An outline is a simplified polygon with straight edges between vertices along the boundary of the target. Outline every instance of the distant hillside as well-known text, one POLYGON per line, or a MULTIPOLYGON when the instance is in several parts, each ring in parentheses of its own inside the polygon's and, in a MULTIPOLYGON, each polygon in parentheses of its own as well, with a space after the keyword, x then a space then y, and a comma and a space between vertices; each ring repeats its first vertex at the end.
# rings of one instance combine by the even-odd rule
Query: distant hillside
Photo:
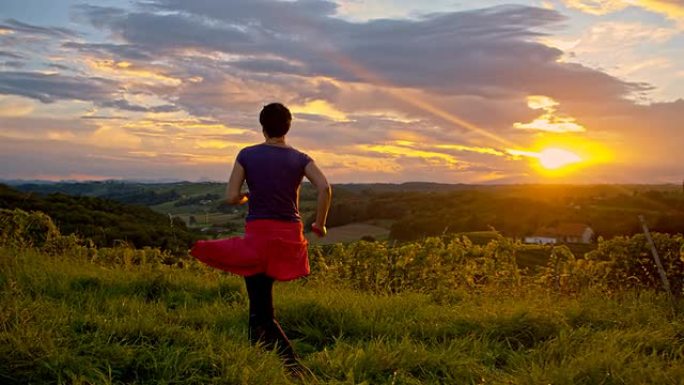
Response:
POLYGON ((369 192, 379 193, 390 192, 427 192, 448 191, 467 190, 480 189, 484 187, 480 185, 460 184, 448 184, 428 182, 407 182, 403 183, 368 183, 358 184, 354 183, 340 184, 336 184, 335 187, 343 189, 347 191, 356 193, 369 192))
POLYGON ((14 187, 22 191, 43 194, 62 193, 74 196, 90 196, 114 200, 124 203, 140 204, 150 206, 181 199, 188 193, 194 193, 199 185, 208 188, 221 189, 222 184, 216 183, 194 183, 186 182, 149 184, 120 181, 92 181, 90 182, 64 182, 47 184, 37 183, 20 184, 14 187))
MULTIPOLYGON (((585 224, 591 227, 597 235, 609 238, 620 235, 631 235, 642 232, 637 215, 644 215, 653 231, 673 234, 684 233, 684 193, 674 185, 635 185, 501 185, 497 186, 451 185, 437 185, 426 183, 397 185, 340 185, 347 193, 334 196, 328 223, 332 227, 374 220, 385 220, 391 223, 390 239, 413 240, 445 233, 460 233, 495 229, 506 236, 518 238, 534 234, 541 228, 567 222, 585 224)), ((313 222, 313 214, 306 217, 307 223, 313 222)))
MULTIPOLYGON (((163 213, 170 213, 187 212, 183 208, 195 209, 201 200, 211 200, 210 211, 221 211, 222 199, 225 193, 226 184, 217 182, 184 182, 162 183, 146 183, 122 181, 90 181, 86 182, 32 183, 19 184, 12 187, 20 191, 37 193, 43 195, 61 193, 73 196, 87 196, 114 200, 123 203, 145 205, 163 213)), ((309 183, 304 182, 300 196, 302 201, 315 200, 316 196, 313 186, 309 183)))
POLYGON ((357 193, 371 192, 376 193, 399 192, 441 192, 464 191, 496 191, 510 193, 522 192, 526 194, 532 191, 539 192, 565 191, 574 194, 580 193, 587 194, 615 195, 626 192, 645 192, 650 191, 673 192, 682 192, 682 186, 674 184, 656 184, 618 185, 603 184, 594 185, 540 184, 452 184, 428 182, 405 182, 403 183, 351 183, 335 184, 335 187, 343 189, 348 192, 357 193))
POLYGON ((71 196, 60 193, 44 195, 28 192, 22 192, 0 184, 0 208, 12 209, 17 208, 27 211, 42 211, 51 217, 64 234, 74 233, 92 240, 97 246, 110 246, 123 241, 138 247, 150 246, 175 251, 185 251, 197 237, 187 229, 181 220, 171 220, 168 216, 158 213, 144 206, 123 204, 112 200, 86 196, 71 196))
MULTIPOLYGON (((674 234, 684 232, 684 193, 679 185, 489 185, 444 184, 425 182, 403 183, 333 184, 333 203, 328 223, 329 228, 351 224, 384 221, 383 227, 391 230, 390 238, 405 241, 438 234, 496 230, 507 236, 518 237, 533 235, 541 228, 567 222, 588 224, 599 236, 633 235, 642 231, 637 215, 644 215, 654 231, 674 234)), ((227 206, 224 201, 226 183, 208 182, 145 183, 118 181, 35 184, 19 185, 17 189, 43 194, 61 193, 79 196, 97 197, 146 206, 164 215, 182 216, 187 223, 199 228, 211 225, 239 228, 244 221, 246 206, 227 206)), ((311 183, 304 183, 300 195, 300 211, 308 226, 315 219, 316 193, 311 183)))

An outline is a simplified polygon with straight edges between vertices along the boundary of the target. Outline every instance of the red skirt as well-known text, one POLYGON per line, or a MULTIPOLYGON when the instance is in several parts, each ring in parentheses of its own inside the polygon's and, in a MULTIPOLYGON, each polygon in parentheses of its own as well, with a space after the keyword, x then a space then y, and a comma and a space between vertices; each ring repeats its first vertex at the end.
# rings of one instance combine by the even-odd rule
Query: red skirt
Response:
POLYGON ((196 242, 190 253, 199 260, 210 266, 243 276, 248 276, 263 273, 279 281, 287 281, 306 276, 310 273, 308 257, 308 243, 303 234, 303 227, 301 222, 290 222, 274 220, 254 220, 246 223, 245 236, 196 242))

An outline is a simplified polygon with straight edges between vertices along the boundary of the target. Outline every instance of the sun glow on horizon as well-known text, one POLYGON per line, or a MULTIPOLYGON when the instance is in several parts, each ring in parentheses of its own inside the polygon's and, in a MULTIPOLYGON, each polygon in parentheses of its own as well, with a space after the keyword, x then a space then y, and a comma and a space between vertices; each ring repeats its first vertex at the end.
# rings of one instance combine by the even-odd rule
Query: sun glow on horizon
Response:
POLYGON ((549 170, 556 170, 574 163, 582 162, 582 159, 576 154, 567 150, 556 148, 548 148, 541 151, 538 158, 542 167, 549 170))
POLYGON ((539 151, 529 151, 509 149, 507 152, 516 157, 520 156, 535 159, 535 169, 542 174, 549 176, 561 176, 571 171, 576 167, 589 161, 576 153, 566 149, 555 147, 547 147, 539 151))

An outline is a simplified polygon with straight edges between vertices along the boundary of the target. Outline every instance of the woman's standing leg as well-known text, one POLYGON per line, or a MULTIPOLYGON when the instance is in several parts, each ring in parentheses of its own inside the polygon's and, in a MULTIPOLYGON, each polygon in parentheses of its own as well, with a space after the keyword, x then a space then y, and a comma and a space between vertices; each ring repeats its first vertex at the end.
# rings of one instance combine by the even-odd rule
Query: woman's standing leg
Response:
POLYGON ((268 349, 277 349, 278 354, 282 357, 286 365, 297 365, 297 358, 290 342, 284 333, 278 322, 275 320, 272 293, 274 279, 264 274, 257 274, 251 276, 245 277, 246 286, 249 299, 249 339, 252 344, 261 343, 268 349))

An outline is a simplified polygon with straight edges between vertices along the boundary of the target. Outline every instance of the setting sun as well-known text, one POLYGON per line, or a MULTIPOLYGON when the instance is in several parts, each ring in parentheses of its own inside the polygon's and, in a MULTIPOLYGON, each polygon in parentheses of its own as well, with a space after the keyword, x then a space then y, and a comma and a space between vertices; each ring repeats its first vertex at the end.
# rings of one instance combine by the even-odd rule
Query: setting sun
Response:
MULTIPOLYGON (((538 151, 531 151, 512 149, 508 149, 507 153, 516 157, 524 157, 534 159, 533 168, 543 175, 550 176, 559 176, 564 175, 573 170, 575 166, 579 165, 580 163, 585 164, 591 160, 584 153, 582 157, 575 152, 555 147, 548 147, 538 151)), ((599 149, 594 152, 599 155, 599 149)))
POLYGON ((540 152, 538 156, 539 161, 542 167, 549 170, 555 170, 571 164, 580 162, 582 160, 579 156, 572 152, 566 150, 554 148, 549 148, 540 152))

